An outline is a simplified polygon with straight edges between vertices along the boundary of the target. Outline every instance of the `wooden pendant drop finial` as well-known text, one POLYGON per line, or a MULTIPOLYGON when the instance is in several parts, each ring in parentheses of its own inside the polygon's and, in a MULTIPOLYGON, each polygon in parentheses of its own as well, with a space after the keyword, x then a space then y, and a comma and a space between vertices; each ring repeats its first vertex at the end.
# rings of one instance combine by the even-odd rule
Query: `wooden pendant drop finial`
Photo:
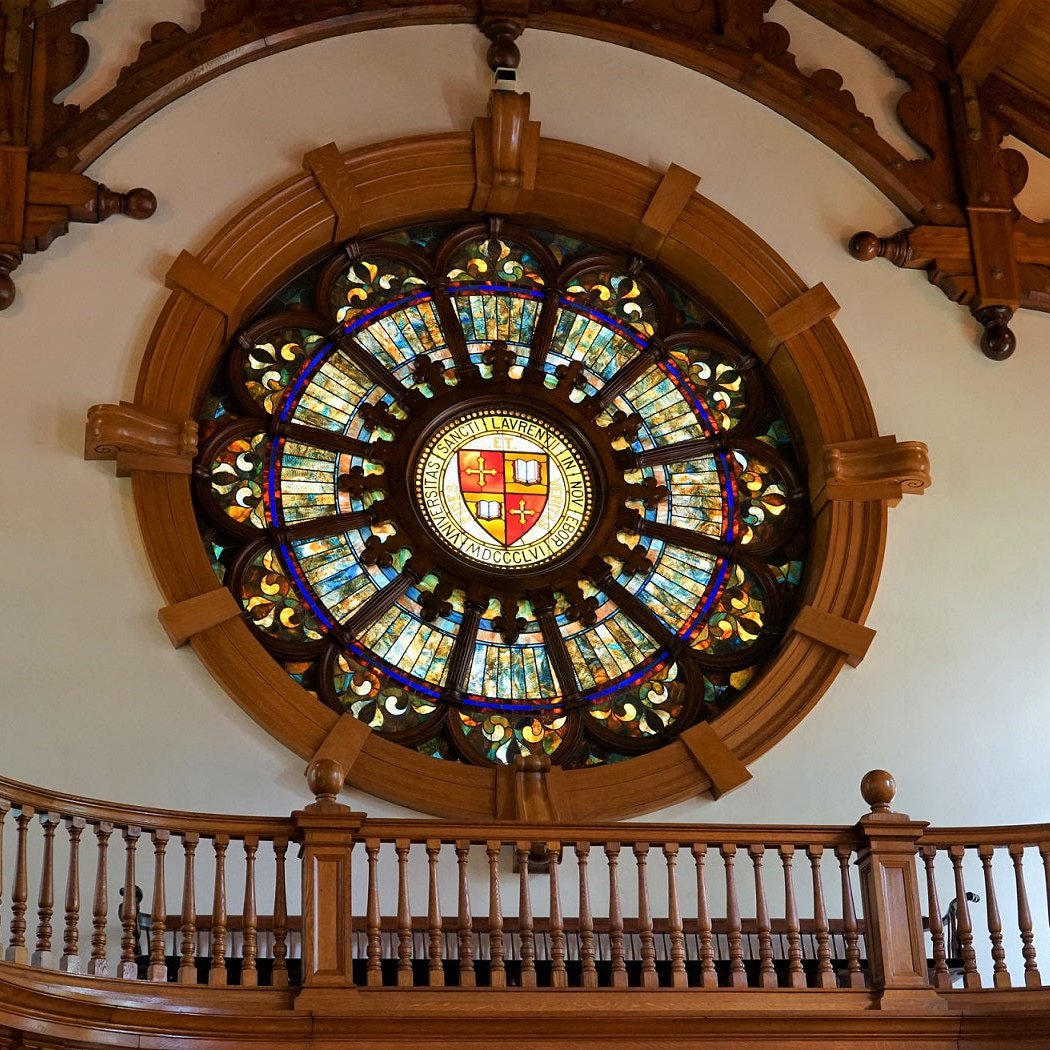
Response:
POLYGON ((520 52, 515 41, 523 32, 524 24, 521 20, 508 17, 484 19, 479 27, 491 42, 486 55, 486 60, 491 70, 495 72, 500 69, 517 69, 520 62, 520 52))
POLYGON ((1016 337, 1007 325, 1015 312, 1007 305, 989 305, 981 308, 973 312, 973 316, 984 328, 980 343, 983 354, 992 360, 1001 361, 1011 357, 1016 347, 1016 337))

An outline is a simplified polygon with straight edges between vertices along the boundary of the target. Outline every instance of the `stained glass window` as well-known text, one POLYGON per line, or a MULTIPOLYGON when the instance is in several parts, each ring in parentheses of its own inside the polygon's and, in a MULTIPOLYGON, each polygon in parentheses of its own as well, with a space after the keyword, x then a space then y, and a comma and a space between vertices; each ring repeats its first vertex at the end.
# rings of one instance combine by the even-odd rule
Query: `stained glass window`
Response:
POLYGON ((646 263, 570 237, 493 223, 404 229, 353 245, 296 277, 235 338, 205 400, 195 486, 202 536, 219 578, 236 597, 255 636, 307 691, 398 743, 440 760, 492 764, 539 752, 568 768, 617 761, 663 745, 687 727, 722 712, 760 674, 792 614, 804 568, 807 517, 790 430, 758 363, 701 302, 646 263))

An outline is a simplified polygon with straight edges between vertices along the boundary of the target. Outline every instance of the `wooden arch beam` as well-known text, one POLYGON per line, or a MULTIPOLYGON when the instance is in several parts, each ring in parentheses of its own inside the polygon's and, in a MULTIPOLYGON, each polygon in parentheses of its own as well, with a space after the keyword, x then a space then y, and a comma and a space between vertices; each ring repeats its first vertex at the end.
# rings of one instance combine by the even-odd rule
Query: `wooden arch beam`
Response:
MULTIPOLYGON (((574 34, 634 48, 696 70, 760 101, 821 140, 857 167, 915 222, 943 187, 953 181, 943 172, 931 179, 932 169, 944 167, 944 157, 914 165, 883 140, 835 75, 803 75, 796 66, 784 28, 765 20, 762 4, 706 5, 700 13, 683 15, 672 0, 643 0, 620 8, 612 21, 602 5, 567 16, 540 0, 476 0, 472 3, 442 0, 413 9, 389 0, 376 0, 367 7, 328 0, 305 5, 276 0, 243 0, 235 4, 210 5, 192 32, 168 21, 156 24, 112 89, 83 109, 56 104, 51 100, 78 77, 87 62, 87 44, 73 27, 93 12, 98 2, 66 0, 56 6, 11 4, 4 22, 4 64, 0 71, 0 163, 24 167, 21 182, 0 170, 0 187, 7 183, 16 199, 6 213, 16 217, 27 202, 22 188, 33 175, 56 180, 34 214, 42 225, 39 236, 23 224, 0 230, 0 299, 13 295, 10 273, 25 252, 45 248, 49 229, 64 232, 63 220, 81 221, 64 196, 84 194, 83 172, 119 139, 175 99, 237 67, 287 49, 327 38, 402 24, 475 22, 493 42, 489 62, 517 64, 516 36, 526 27, 574 34)), ((93 222, 113 209, 135 215, 150 213, 155 205, 147 191, 133 191, 124 200, 98 188, 105 206, 95 206, 93 222)), ((935 41, 912 42, 902 50, 908 62, 918 56, 921 69, 949 68, 935 41)), ((945 218, 955 213, 955 202, 944 200, 945 218)), ((336 199, 347 202, 342 186, 336 199)), ((314 171, 324 181, 323 166, 314 171)))
MULTIPOLYGON (((327 0, 308 5, 266 0, 210 5, 192 32, 168 21, 156 24, 112 89, 83 110, 51 101, 84 70, 88 45, 72 28, 93 12, 99 0, 66 0, 54 6, 13 4, 4 21, 4 63, 0 71, 0 269, 0 310, 14 299, 12 272, 28 252, 42 250, 73 221, 96 221, 115 211, 145 218, 156 205, 147 190, 115 195, 82 176, 85 170, 125 134, 173 100, 239 66, 317 40, 401 24, 475 23, 491 41, 489 64, 516 66, 520 58, 515 40, 526 27, 578 35, 636 49, 701 72, 762 103, 822 141, 860 171, 916 225, 972 229, 977 265, 969 283, 950 274, 941 283, 951 298, 965 302, 985 329, 984 348, 990 357, 1006 357, 1013 348, 1007 322, 1017 306, 1045 309, 1046 272, 1016 271, 1008 246, 1010 198, 997 191, 987 208, 986 186, 971 188, 967 177, 973 153, 993 168, 998 158, 987 137, 978 149, 958 138, 958 118, 946 100, 952 86, 976 84, 964 112, 981 112, 1032 140, 1032 128, 1024 116, 1039 102, 996 77, 995 66, 1029 6, 1022 0, 975 0, 943 41, 862 0, 796 0, 798 6, 880 55, 911 86, 897 107, 904 128, 931 156, 910 160, 882 138, 834 71, 800 72, 785 28, 766 19, 762 3, 709 4, 684 15, 673 0, 642 0, 618 7, 614 19, 603 4, 568 15, 543 0, 438 0, 421 8, 377 0, 367 6, 327 0)), ((529 138, 508 172, 520 171, 521 187, 504 184, 503 157, 492 156, 484 121, 477 128, 479 161, 496 181, 480 188, 476 207, 512 211, 527 206, 535 136, 525 122, 529 138)), ((337 239, 354 225, 353 193, 330 180, 329 153, 306 159, 337 213, 337 239)), ((640 254, 659 250, 659 233, 641 230, 640 254)), ((1043 106, 1043 139, 1050 143, 1050 108, 1043 106)))

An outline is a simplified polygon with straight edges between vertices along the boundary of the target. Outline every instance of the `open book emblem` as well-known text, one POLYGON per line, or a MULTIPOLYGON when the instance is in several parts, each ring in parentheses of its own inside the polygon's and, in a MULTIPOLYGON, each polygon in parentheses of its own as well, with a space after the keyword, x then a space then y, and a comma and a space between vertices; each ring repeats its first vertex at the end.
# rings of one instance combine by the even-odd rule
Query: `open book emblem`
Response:
POLYGON ((503 545, 509 547, 526 535, 539 521, 547 502, 549 489, 549 460, 546 454, 467 449, 458 451, 459 485, 462 496, 471 513, 487 532, 503 545))

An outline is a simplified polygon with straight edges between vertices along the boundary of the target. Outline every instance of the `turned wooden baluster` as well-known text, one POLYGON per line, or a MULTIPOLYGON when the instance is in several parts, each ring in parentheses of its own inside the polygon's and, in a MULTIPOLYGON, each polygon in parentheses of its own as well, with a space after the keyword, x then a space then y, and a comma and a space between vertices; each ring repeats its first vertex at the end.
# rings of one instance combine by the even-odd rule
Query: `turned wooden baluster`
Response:
MULTIPOLYGON (((78 974, 82 971, 79 950, 80 876, 79 871, 79 854, 81 837, 87 821, 82 817, 68 817, 69 846, 69 860, 65 898, 64 950, 58 967, 61 971, 73 974, 78 974)), ((2 824, 2 813, 0 813, 0 824, 2 824)), ((2 884, 2 873, 0 873, 0 884, 2 884)))
POLYGON ((442 919, 439 898, 438 871, 438 862, 441 845, 440 840, 430 839, 426 843, 429 873, 429 896, 428 919, 429 941, 429 971, 428 978, 430 986, 444 986, 442 919))
POLYGON ((216 834, 214 838, 215 870, 212 921, 210 944, 210 965, 208 979, 208 985, 223 986, 227 984, 226 949, 227 921, 227 894, 225 872, 225 857, 229 842, 229 834, 216 834))
POLYGON ((992 865, 994 847, 989 845, 981 845, 977 851, 982 864, 984 876, 986 912, 993 964, 993 985, 997 988, 1011 988, 1011 978, 1005 962, 1005 951, 1002 944, 1003 939, 1001 918, 997 902, 992 865))
POLYGON ((792 863, 795 846, 783 845, 779 849, 784 872, 785 896, 785 916, 788 940, 789 978, 789 986, 793 988, 803 988, 807 985, 802 964, 802 953, 799 921, 793 884, 792 863))
POLYGON ((730 963, 730 987, 747 987, 747 982, 745 969, 743 964, 741 930, 741 918, 735 878, 735 858, 737 847, 732 844, 723 844, 719 850, 723 858, 726 883, 726 922, 730 963))
POLYGON ((273 843, 275 858, 275 879, 274 914, 272 987, 288 988, 289 979, 287 962, 288 916, 285 866, 288 841, 283 837, 276 837, 273 843))
MULTIPOLYGON (((2 913, 3 895, 4 861, 4 834, 5 822, 7 814, 11 808, 11 804, 8 800, 0 798, 0 913, 2 913)), ((0 952, 2 952, 2 933, 0 933, 0 952)))
POLYGON ((7 961, 22 965, 29 964, 29 953, 25 941, 26 921, 25 916, 28 898, 27 851, 28 828, 35 811, 31 806, 23 805, 17 818, 17 839, 14 876, 11 898, 10 940, 6 955, 7 961))
POLYGON ((922 846, 921 853, 925 867, 927 886, 927 899, 933 963, 933 986, 939 990, 951 988, 951 979, 946 964, 946 953, 944 937, 944 926, 936 883, 935 861, 937 850, 935 846, 922 846))
POLYGON ((367 902, 366 915, 367 937, 367 959, 366 980, 368 987, 382 987, 381 944, 381 918, 378 881, 378 859, 380 848, 380 841, 375 838, 367 838, 365 845, 368 868, 367 902))
POLYGON ((179 984, 197 984, 196 950, 197 940, 195 890, 195 853, 199 840, 199 832, 186 832, 183 836, 184 862, 184 872, 181 913, 181 924, 180 963, 178 977, 179 984))
POLYGON ((1046 891, 1048 910, 1050 914, 1050 843, 1045 842, 1037 844, 1043 862, 1044 872, 1044 882, 1046 891))
POLYGON ((535 961, 535 947, 534 928, 528 871, 530 848, 529 842, 517 842, 516 847, 516 856, 519 872, 519 925, 521 976, 521 988, 535 988, 537 984, 535 961))
POLYGON ((712 938, 712 928, 706 889, 705 866, 707 851, 707 845, 694 843, 692 849, 696 869, 697 891, 697 924, 699 940, 699 950, 701 965, 701 987, 710 988, 718 986, 717 973, 714 964, 714 954, 712 938))
POLYGON ((1037 965, 1036 952, 1033 943, 1032 921, 1024 878, 1023 867, 1024 846, 1015 844, 1009 847, 1009 854, 1012 860, 1015 876, 1018 920, 1024 963, 1025 987, 1041 987, 1041 976, 1037 965))
POLYGON ((10 803, 4 798, 0 798, 0 908, 3 908, 3 834, 4 822, 7 818, 7 814, 10 810, 10 803))
POLYGON ((136 852, 138 840, 141 835, 141 828, 127 825, 122 834, 126 849, 125 872, 122 909, 122 931, 119 976, 124 979, 138 979, 137 953, 138 941, 138 932, 137 925, 138 907, 136 877, 136 852))
POLYGON ((167 982, 167 972, 165 943, 166 931, 165 853, 170 836, 170 831, 158 829, 153 832, 154 854, 154 885, 152 903, 150 938, 150 961, 147 972, 147 980, 157 982, 167 982))
POLYGON ((243 934, 241 986, 254 987, 258 985, 257 953, 258 937, 257 933, 258 919, 256 898, 255 869, 259 839, 258 835, 246 835, 243 840, 245 855, 245 881, 243 911, 243 934))
POLYGON ((777 988, 777 978, 773 962, 773 952, 768 907, 764 881, 763 861, 765 849, 764 845, 754 844, 748 848, 752 860, 754 872, 756 907, 756 921, 759 943, 759 986, 765 988, 777 988))
POLYGON ((107 856, 109 839, 114 829, 113 823, 101 820, 96 827, 97 855, 95 886, 93 901, 92 920, 93 931, 91 939, 92 951, 88 966, 88 974, 95 976, 108 976, 109 971, 106 953, 106 929, 108 917, 108 891, 107 856))
POLYGON ((648 843, 635 843, 633 849, 636 860, 638 883, 638 914, 642 968, 642 986, 647 988, 658 987, 659 982, 655 962, 655 945, 647 873, 648 843))
POLYGON ((412 920, 410 906, 408 878, 408 861, 410 842, 406 839, 399 839, 394 843, 398 861, 398 910, 397 917, 399 948, 398 986, 409 986, 413 985, 412 946, 412 920))
POLYGON ((54 893, 54 836, 61 816, 56 812, 47 811, 39 815, 44 835, 44 845, 38 901, 38 921, 36 933, 36 947, 31 960, 33 966, 48 968, 53 967, 54 959, 52 949, 54 893))
POLYGON ((824 850, 822 846, 811 845, 807 849, 812 871, 814 910, 814 924, 816 940, 817 966, 817 987, 830 988, 836 987, 836 979, 831 961, 831 953, 829 940, 829 926, 822 881, 821 862, 824 850))
POLYGON ((589 888, 588 867, 590 843, 578 841, 575 845, 575 852, 578 862, 579 884, 579 921, 580 943, 581 984, 585 988, 596 988, 598 984, 595 956, 593 919, 589 888))
POLYGON ((969 989, 981 988, 981 978, 976 965, 975 953, 972 945, 973 937, 971 920, 966 893, 962 864, 965 853, 965 846, 951 846, 948 851, 954 871, 956 902, 956 933, 964 971, 964 988, 969 989))
POLYGON ((549 922, 551 934, 551 987, 563 988, 568 986, 568 978, 565 960, 565 937, 560 898, 559 868, 562 855, 560 843, 550 842, 547 849, 549 884, 549 922))
POLYGON ((473 921, 470 904, 468 871, 470 842, 466 840, 458 840, 455 845, 458 865, 458 931, 459 983, 461 987, 474 987, 476 983, 474 955, 473 921))
POLYGON ((668 903, 668 923, 670 940, 671 972, 672 987, 686 987, 688 983, 685 961, 685 946, 682 920, 678 893, 676 864, 680 846, 676 843, 665 843, 663 848, 667 869, 668 903))
POLYGON ((854 849, 848 845, 841 845, 835 847, 835 853, 840 869, 841 894, 846 963, 846 971, 844 982, 849 988, 864 988, 864 975, 861 969, 858 942, 858 928, 849 865, 854 849))
POLYGON ((490 988, 506 988, 502 903, 499 876, 499 856, 502 844, 498 841, 490 840, 486 845, 489 870, 489 931, 490 953, 490 988))
POLYGON ((620 843, 610 842, 605 845, 609 874, 609 918, 611 970, 611 983, 613 987, 626 987, 628 983, 625 959, 622 912, 618 879, 618 863, 620 843))

